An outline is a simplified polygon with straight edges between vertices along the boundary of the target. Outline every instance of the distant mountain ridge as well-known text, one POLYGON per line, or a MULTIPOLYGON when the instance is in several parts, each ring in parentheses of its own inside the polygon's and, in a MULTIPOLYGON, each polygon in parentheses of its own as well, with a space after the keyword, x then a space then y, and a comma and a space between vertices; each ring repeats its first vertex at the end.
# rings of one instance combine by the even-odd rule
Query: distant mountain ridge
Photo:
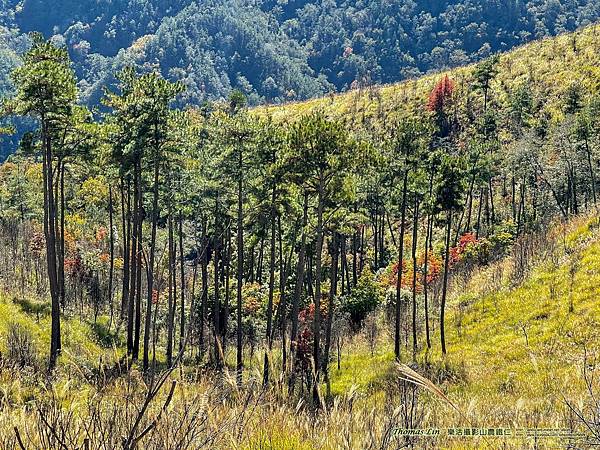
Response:
POLYGON ((114 71, 132 63, 143 69, 158 68, 168 78, 181 80, 188 87, 181 103, 199 104, 225 96, 234 88, 244 91, 252 104, 275 103, 311 98, 332 91, 343 91, 356 86, 393 82, 432 71, 463 65, 534 39, 576 29, 600 19, 600 4, 595 0, 453 0, 441 2, 432 0, 262 0, 79 0, 0 0, 0 95, 11 90, 7 75, 18 61, 17 56, 27 45, 26 32, 39 31, 68 46, 79 80, 83 103, 96 105, 102 94, 102 88, 114 82, 114 71))

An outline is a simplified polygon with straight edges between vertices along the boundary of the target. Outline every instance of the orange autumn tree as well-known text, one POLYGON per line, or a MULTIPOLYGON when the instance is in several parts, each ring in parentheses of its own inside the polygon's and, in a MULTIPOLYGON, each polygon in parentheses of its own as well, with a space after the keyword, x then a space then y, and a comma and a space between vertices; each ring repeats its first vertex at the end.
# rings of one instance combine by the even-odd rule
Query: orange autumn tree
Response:
MULTIPOLYGON (((442 265, 442 260, 440 256, 429 252, 427 259, 428 263, 427 278, 427 282, 431 283, 435 281, 441 273, 442 265)), ((412 290, 412 284, 413 266, 404 259, 402 266, 403 273, 401 286, 403 289, 412 290)), ((423 293, 424 279, 424 271, 425 255, 421 253, 417 259, 417 274, 416 293, 423 293)), ((397 279, 398 263, 396 262, 390 266, 389 271, 385 274, 381 280, 385 286, 392 287, 396 285, 397 279)))

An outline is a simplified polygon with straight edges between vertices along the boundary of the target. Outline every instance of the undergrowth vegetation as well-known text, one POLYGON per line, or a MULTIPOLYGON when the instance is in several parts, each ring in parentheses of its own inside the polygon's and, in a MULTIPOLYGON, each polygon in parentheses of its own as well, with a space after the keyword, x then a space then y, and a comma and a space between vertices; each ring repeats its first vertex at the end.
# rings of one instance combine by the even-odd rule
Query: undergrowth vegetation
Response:
MULTIPOLYGON (((515 284, 516 271, 524 269, 514 263, 525 246, 514 245, 509 255, 491 264, 472 269, 466 285, 458 274, 452 281, 448 339, 452 350, 445 358, 435 351, 423 351, 412 363, 409 350, 404 352, 407 362, 445 391, 450 403, 403 380, 394 362, 393 350, 389 345, 384 306, 372 313, 381 327, 376 333, 365 327, 360 333, 347 335, 340 354, 340 369, 332 370, 331 390, 334 398, 324 414, 317 414, 302 400, 290 405, 285 383, 275 371, 276 382, 265 391, 260 382, 260 358, 247 363, 257 367, 244 387, 237 387, 233 370, 216 377, 206 377, 206 368, 176 370, 172 374, 172 399, 168 381, 150 405, 138 429, 143 430, 156 420, 156 424, 142 440, 144 448, 282 449, 394 448, 412 443, 417 448, 499 448, 531 448, 532 439, 466 438, 448 439, 429 437, 411 441, 393 434, 398 427, 552 427, 580 429, 580 424, 566 404, 581 405, 590 400, 582 370, 599 356, 594 344, 599 337, 600 305, 596 302, 600 283, 600 229, 597 217, 586 216, 549 228, 541 240, 529 237, 530 254, 526 279, 515 284), (369 340, 378 340, 372 353, 369 340)), ((153 380, 146 378, 135 368, 118 367, 123 348, 113 337, 103 316, 95 323, 72 318, 65 321, 65 355, 50 384, 43 371, 36 370, 48 339, 47 314, 39 318, 27 301, 1 296, 2 366, 0 373, 0 448, 16 448, 15 425, 27 448, 81 448, 85 438, 90 438, 91 448, 118 448, 129 433, 153 380)), ((557 444, 551 440, 540 441, 537 448, 557 444)))

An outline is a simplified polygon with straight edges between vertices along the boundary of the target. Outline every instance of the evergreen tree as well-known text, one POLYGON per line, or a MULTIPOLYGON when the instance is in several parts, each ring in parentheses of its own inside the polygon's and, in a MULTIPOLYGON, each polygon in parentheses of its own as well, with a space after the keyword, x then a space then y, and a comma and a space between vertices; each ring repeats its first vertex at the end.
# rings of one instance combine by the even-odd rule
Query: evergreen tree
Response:
POLYGON ((61 350, 60 312, 60 301, 64 291, 64 279, 60 275, 59 266, 65 265, 61 248, 57 209, 56 186, 60 179, 55 173, 55 165, 58 149, 57 142, 69 125, 77 97, 76 82, 69 57, 66 49, 57 47, 49 41, 44 41, 40 35, 32 35, 33 45, 23 57, 23 65, 14 70, 12 77, 17 88, 17 96, 7 105, 10 111, 19 115, 28 115, 34 117, 38 123, 39 148, 42 155, 43 165, 44 217, 44 231, 46 243, 47 266, 52 304, 52 312, 49 369, 54 369, 61 350))

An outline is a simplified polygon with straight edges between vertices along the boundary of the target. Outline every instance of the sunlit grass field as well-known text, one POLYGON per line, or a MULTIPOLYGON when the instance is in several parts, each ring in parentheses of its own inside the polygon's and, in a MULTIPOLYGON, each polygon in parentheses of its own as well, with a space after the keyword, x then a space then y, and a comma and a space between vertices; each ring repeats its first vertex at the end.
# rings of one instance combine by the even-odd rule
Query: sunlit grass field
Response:
MULTIPOLYGON (((567 427, 571 420, 566 403, 583 404, 587 394, 583 376, 584 362, 593 371, 597 354, 600 280, 600 231, 597 218, 581 217, 567 226, 556 225, 546 237, 550 246, 539 258, 522 283, 514 286, 509 275, 515 262, 508 257, 473 272, 466 283, 455 280, 448 315, 448 355, 441 357, 437 324, 432 336, 433 350, 421 350, 413 362, 411 352, 403 348, 404 363, 413 364, 440 387, 457 409, 429 392, 423 391, 416 407, 422 412, 418 427, 505 427, 567 427)), ((222 376, 221 387, 227 386, 227 397, 214 406, 207 399, 217 400, 222 393, 213 390, 214 376, 198 375, 198 368, 188 367, 184 373, 176 372, 172 376, 180 380, 171 408, 176 410, 192 398, 205 399, 206 434, 215 427, 223 433, 215 448, 274 449, 312 449, 363 448, 369 441, 382 443, 387 420, 398 420, 399 398, 390 398, 389 387, 400 383, 386 322, 382 318, 378 340, 372 355, 366 337, 359 333, 342 347, 339 371, 335 352, 331 367, 333 402, 326 413, 315 415, 303 401, 290 405, 280 382, 264 393, 260 388, 260 365, 262 350, 258 349, 248 367, 247 389, 237 389, 233 372, 222 376)), ((60 367, 53 386, 40 382, 40 377, 3 370, 0 376, 1 413, 0 426, 8 435, 15 424, 27 431, 33 398, 54 397, 84 421, 90 404, 99 394, 93 382, 102 363, 118 361, 124 350, 108 331, 108 318, 100 317, 96 323, 81 321, 75 316, 63 322, 64 349, 60 367)), ((30 333, 38 353, 43 359, 49 340, 49 315, 33 298, 26 301, 4 292, 0 305, 0 336, 3 354, 7 351, 7 335, 10 325, 16 323, 30 333)), ((420 438, 415 448, 508 448, 544 448, 558 443, 551 440, 481 438, 420 438)), ((127 399, 128 381, 123 377, 102 387, 102 394, 117 402, 127 399)))

